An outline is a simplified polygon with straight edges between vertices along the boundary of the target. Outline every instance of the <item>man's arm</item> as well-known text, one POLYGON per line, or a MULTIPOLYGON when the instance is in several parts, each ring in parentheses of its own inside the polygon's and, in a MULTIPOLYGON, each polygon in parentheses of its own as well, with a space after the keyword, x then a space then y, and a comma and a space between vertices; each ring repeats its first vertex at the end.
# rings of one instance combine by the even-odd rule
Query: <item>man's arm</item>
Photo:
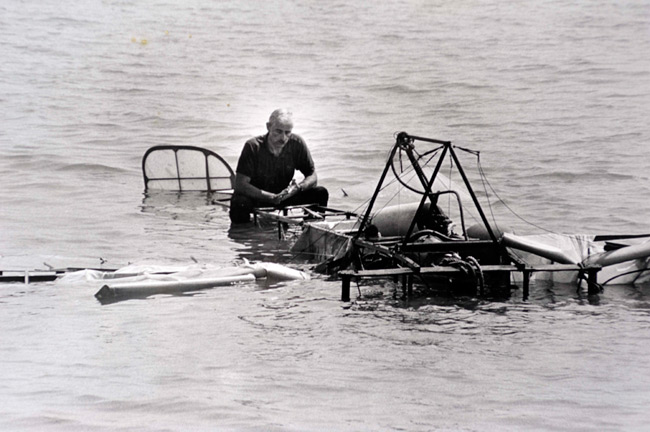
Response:
POLYGON ((296 149, 297 153, 297 161, 296 168, 306 177, 299 184, 300 190, 307 190, 317 186, 317 176, 315 166, 310 152, 305 142, 301 137, 294 135, 299 144, 296 149))
POLYGON ((282 193, 276 194, 258 188, 251 184, 251 179, 250 177, 240 173, 236 173, 234 191, 258 201, 267 202, 274 204, 278 204, 283 198, 282 193))
POLYGON ((315 171, 310 175, 305 177, 303 181, 299 183, 299 186, 301 190, 307 190, 317 186, 317 175, 315 171))

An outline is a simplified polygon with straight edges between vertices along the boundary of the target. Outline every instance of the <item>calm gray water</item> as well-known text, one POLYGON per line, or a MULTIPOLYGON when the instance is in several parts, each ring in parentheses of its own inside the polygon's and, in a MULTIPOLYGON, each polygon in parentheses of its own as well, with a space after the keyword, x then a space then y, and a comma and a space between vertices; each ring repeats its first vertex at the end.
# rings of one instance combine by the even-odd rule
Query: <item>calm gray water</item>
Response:
MULTIPOLYGON (((495 216, 520 232, 649 233, 650 41, 650 4, 638 1, 550 1, 542 2, 473 1, 303 2, 115 1, 70 2, 9 0, 0 6, 0 114, 0 269, 29 269, 56 266, 121 266, 129 263, 232 264, 245 257, 280 262, 306 269, 270 236, 230 232, 226 212, 198 197, 144 197, 140 163, 144 150, 155 144, 193 144, 216 150, 234 165, 245 139, 262 132, 270 111, 284 105, 296 112, 296 130, 309 142, 323 184, 331 190, 333 206, 357 209, 376 181, 397 131, 443 139, 481 152, 481 164, 495 190, 516 215, 491 196, 495 216)), ((436 300, 414 307, 383 299, 359 301, 346 308, 339 300, 340 282, 317 278, 309 282, 291 282, 272 288, 244 285, 209 290, 193 296, 159 297, 101 306, 93 297, 97 284, 3 284, 0 288, 0 429, 7 430, 155 431, 160 430, 572 430, 644 430, 650 422, 650 326, 648 286, 610 286, 597 299, 580 296, 572 286, 536 285, 526 304, 517 295, 505 302, 436 300)))

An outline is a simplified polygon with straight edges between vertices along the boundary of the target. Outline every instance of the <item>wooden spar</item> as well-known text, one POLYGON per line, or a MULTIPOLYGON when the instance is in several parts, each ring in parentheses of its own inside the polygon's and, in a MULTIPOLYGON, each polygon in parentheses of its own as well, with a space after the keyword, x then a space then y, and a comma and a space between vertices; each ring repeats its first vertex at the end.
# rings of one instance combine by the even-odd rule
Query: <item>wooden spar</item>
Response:
POLYGON ((67 268, 51 268, 48 270, 0 270, 0 282, 5 282, 9 283, 14 282, 22 282, 26 284, 34 282, 44 282, 53 281, 65 274, 70 272, 74 272, 82 270, 93 270, 105 272, 104 278, 113 278, 129 276, 133 276, 133 275, 121 273, 113 273, 118 269, 108 268, 87 268, 69 267, 67 268))
POLYGON ((303 216, 293 216, 283 215, 278 213, 274 213, 265 209, 255 209, 255 214, 261 216, 268 218, 274 221, 285 223, 292 225, 303 225, 303 216))
POLYGON ((402 254, 393 252, 392 250, 384 246, 379 245, 365 240, 359 239, 353 241, 355 245, 382 253, 389 256, 407 266, 413 272, 417 273, 420 268, 420 266, 412 260, 402 254))
POLYGON ((339 216, 343 216, 347 219, 358 216, 354 213, 311 204, 306 205, 301 205, 277 208, 275 207, 262 207, 254 209, 254 214, 268 219, 293 225, 302 225, 305 219, 324 220, 330 217, 339 216), (287 212, 293 210, 300 210, 304 212, 303 214, 296 214, 292 215, 287 212))

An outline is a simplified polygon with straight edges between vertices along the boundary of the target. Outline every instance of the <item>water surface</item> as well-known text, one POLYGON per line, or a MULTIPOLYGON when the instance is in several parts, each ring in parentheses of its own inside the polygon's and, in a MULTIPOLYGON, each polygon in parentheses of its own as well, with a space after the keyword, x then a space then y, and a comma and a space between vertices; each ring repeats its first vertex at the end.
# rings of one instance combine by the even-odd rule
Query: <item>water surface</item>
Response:
MULTIPOLYGON (((357 210, 381 172, 396 131, 442 139, 479 152, 481 165, 498 197, 490 191, 491 214, 520 232, 609 233, 648 233, 650 74, 650 9, 644 2, 616 1, 518 3, 495 1, 285 2, 120 1, 81 3, 11 1, 0 6, 3 68, 0 77, 0 110, 4 119, 0 137, 0 267, 26 269, 65 266, 117 267, 131 263, 215 263, 227 266, 246 258, 266 258, 308 270, 273 237, 230 232, 226 211, 200 197, 144 197, 140 163, 146 149, 157 144, 190 144, 211 148, 234 165, 245 139, 262 132, 270 111, 288 105, 296 115, 296 130, 310 144, 321 182, 331 190, 331 205, 357 210)), ((415 306, 392 300, 390 285, 363 286, 364 291, 383 291, 384 297, 358 300, 348 307, 340 302, 340 282, 317 277, 309 282, 291 282, 270 288, 254 284, 225 287, 185 296, 163 296, 102 306, 94 298, 95 284, 2 284, 0 422, 4 430, 644 430, 648 421, 648 292, 645 286, 613 286, 591 299, 569 286, 534 285, 528 303, 516 292, 510 300, 436 299, 415 306)), ((463 155, 467 167, 476 170, 476 157, 463 155)))

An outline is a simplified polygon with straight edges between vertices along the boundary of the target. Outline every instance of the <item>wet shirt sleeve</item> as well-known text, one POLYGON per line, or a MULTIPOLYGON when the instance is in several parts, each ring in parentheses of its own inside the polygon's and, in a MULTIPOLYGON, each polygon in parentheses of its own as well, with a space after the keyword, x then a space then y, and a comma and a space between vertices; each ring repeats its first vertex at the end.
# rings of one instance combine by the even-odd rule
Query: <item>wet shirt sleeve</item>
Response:
POLYGON ((259 146, 257 146, 251 141, 247 141, 243 148, 237 165, 236 172, 252 178, 254 177, 256 170, 256 163, 257 155, 259 151, 259 146))
POLYGON ((314 173, 315 171, 315 166, 312 157, 308 148, 306 144, 302 138, 298 136, 294 136, 297 142, 295 157, 296 163, 296 168, 306 177, 314 173))

